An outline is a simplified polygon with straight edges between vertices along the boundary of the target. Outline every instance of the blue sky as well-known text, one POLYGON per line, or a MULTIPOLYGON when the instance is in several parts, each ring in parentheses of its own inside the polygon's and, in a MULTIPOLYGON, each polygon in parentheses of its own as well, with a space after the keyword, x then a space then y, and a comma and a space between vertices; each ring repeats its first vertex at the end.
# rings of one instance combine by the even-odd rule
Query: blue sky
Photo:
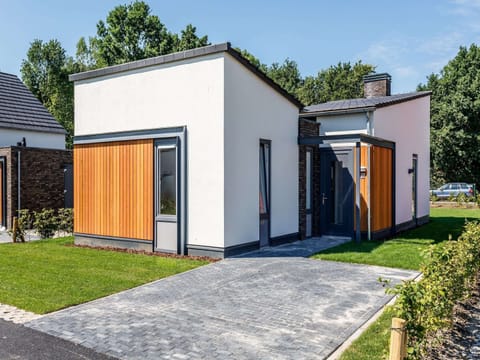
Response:
MULTIPOLYGON (((361 61, 377 65, 377 72, 389 72, 392 76, 392 89, 395 93, 413 91, 418 83, 423 82, 428 74, 439 71, 457 53, 459 46, 468 46, 472 43, 480 44, 480 0, 414 0, 392 1, 369 0, 361 1, 348 0, 326 1, 245 0, 241 1, 147 0, 153 11, 171 31, 178 32, 189 23, 195 25, 200 35, 207 34, 212 43, 230 41, 233 45, 246 49, 268 64, 289 58, 297 62, 302 75, 311 75, 340 61, 361 61)), ((0 71, 19 74, 20 65, 32 40, 37 38, 43 40, 58 39, 69 54, 74 54, 76 43, 80 37, 94 35, 97 21, 104 18, 114 6, 130 1, 98 0, 67 1, 63 0, 0 0, 0 71)))

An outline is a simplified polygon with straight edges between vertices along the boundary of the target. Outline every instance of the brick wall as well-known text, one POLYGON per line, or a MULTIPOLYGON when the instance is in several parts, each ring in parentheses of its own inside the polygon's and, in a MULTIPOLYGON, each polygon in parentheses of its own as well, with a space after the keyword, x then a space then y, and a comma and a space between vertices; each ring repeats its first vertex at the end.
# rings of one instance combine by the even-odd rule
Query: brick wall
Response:
MULTIPOLYGON (((312 158, 313 168, 312 175, 313 179, 312 184, 313 197, 311 206, 312 210, 312 236, 318 236, 320 231, 319 227, 320 219, 320 205, 319 201, 320 197, 320 154, 318 146, 310 146, 300 145, 299 148, 299 228, 300 238, 303 239, 306 237, 306 153, 307 149, 311 149, 312 153, 312 158)), ((310 136, 319 136, 319 124, 313 121, 303 119, 299 119, 299 137, 310 136)))
POLYGON ((380 81, 376 81, 368 82, 364 83, 364 96, 365 98, 369 98, 383 96, 390 96, 390 84, 388 80, 378 80, 380 81))
POLYGON ((11 218, 16 214, 18 203, 18 153, 20 150, 20 172, 21 208, 36 211, 46 208, 53 208, 55 209, 64 207, 64 164, 72 164, 72 154, 71 150, 63 150, 23 147, 9 147, 7 148, 0 148, 0 156, 5 156, 7 160, 7 227, 11 228, 11 218))

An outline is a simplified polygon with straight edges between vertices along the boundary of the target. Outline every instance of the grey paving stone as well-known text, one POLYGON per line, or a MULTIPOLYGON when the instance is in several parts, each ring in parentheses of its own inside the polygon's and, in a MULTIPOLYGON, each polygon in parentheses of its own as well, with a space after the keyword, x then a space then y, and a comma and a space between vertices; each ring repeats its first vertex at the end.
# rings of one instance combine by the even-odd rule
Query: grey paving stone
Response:
POLYGON ((390 299, 377 279, 381 277, 397 282, 415 276, 415 272, 371 266, 355 265, 302 258, 346 239, 331 238, 311 240, 250 253, 244 256, 225 260, 88 303, 60 311, 26 323, 30 327, 90 347, 96 351, 124 359, 201 359, 205 358, 266 359, 319 359, 327 356, 390 299))

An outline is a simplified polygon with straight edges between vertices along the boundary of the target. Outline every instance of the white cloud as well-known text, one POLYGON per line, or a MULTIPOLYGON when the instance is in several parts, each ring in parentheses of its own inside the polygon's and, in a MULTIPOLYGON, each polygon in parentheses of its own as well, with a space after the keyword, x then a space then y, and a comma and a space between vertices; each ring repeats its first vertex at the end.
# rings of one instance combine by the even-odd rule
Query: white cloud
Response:
POLYGON ((463 33, 459 31, 457 31, 444 34, 440 35, 433 38, 423 40, 418 44, 417 49, 419 52, 423 52, 431 55, 450 54, 457 51, 460 45, 463 41, 464 37, 463 33))

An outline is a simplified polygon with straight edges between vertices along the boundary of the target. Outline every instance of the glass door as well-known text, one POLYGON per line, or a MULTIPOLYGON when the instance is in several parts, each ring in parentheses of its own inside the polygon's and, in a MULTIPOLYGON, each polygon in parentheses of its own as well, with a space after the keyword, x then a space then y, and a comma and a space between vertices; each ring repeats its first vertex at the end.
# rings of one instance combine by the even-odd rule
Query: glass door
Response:
POLYGON ((178 208, 177 204, 178 190, 178 161, 176 139, 156 140, 155 147, 155 251, 180 253, 179 240, 177 226, 177 216, 178 208))

